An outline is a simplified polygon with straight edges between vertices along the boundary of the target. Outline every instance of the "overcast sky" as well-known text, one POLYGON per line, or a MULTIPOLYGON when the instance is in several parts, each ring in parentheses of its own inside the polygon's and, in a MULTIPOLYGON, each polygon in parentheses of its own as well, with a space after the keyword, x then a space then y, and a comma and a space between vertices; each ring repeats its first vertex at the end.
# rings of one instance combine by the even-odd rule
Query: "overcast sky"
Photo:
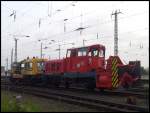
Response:
POLYGON ((36 56, 40 57, 40 43, 42 43, 37 40, 41 39, 43 43, 43 48, 47 46, 49 49, 43 49, 43 53, 45 58, 49 58, 54 59, 58 58, 58 51, 55 50, 58 49, 58 44, 70 43, 74 42, 76 45, 67 44, 61 46, 61 58, 65 57, 66 51, 67 48, 83 46, 83 39, 87 40, 84 45, 101 44, 105 45, 106 49, 106 60, 109 56, 114 54, 114 16, 110 15, 116 10, 117 10, 123 13, 118 14, 118 47, 119 55, 123 63, 128 63, 129 60, 141 60, 141 65, 145 67, 149 67, 149 6, 148 2, 137 1, 133 2, 129 1, 115 2, 107 1, 109 2, 87 1, 81 1, 77 2, 67 1, 41 1, 43 2, 37 1, 14 1, 16 2, 10 1, 2 1, 1 4, 1 45, 1 65, 6 65, 6 60, 7 56, 10 64, 11 53, 11 49, 15 47, 13 35, 19 35, 15 38, 18 38, 18 59, 19 61, 25 58, 30 57, 36 56), (80 27, 82 22, 82 27, 88 27, 83 30, 80 35, 80 31, 73 31, 80 27), (64 19, 68 19, 65 24, 66 31, 64 33, 64 19), (16 11, 16 17, 14 21, 14 19, 13 10, 16 11), (27 38, 20 35, 28 35, 31 37, 27 38), (55 42, 50 41, 55 39, 55 42), (39 19, 40 20, 40 27, 39 24, 39 19), (96 38, 98 33, 98 39, 96 38))

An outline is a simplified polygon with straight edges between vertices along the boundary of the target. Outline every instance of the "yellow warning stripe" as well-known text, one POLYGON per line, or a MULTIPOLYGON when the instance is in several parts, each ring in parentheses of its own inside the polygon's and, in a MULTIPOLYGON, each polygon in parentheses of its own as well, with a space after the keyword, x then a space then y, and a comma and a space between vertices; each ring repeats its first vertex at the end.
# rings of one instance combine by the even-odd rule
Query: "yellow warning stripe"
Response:
POLYGON ((112 62, 113 65, 116 60, 117 62, 117 59, 115 57, 112 62))
POLYGON ((113 84, 117 83, 115 82, 118 81, 118 79, 114 79, 116 80, 112 81, 112 85, 113 84))
MULTIPOLYGON (((117 64, 117 60, 116 59, 114 63, 112 63, 112 71, 114 69, 117 64)), ((113 59, 113 61, 114 61, 114 60, 113 59)))
POLYGON ((117 82, 116 87, 118 87, 119 83, 118 84, 117 82))
POLYGON ((116 80, 118 77, 118 75, 112 77, 112 81, 116 80))
POLYGON ((116 76, 116 79, 112 81, 112 84, 114 88, 116 86, 118 82, 118 78, 116 76))
POLYGON ((112 86, 114 87, 118 87, 118 72, 117 63, 117 59, 115 57, 112 62, 112 86))
POLYGON ((115 87, 117 83, 118 85, 118 80, 117 78, 114 84, 115 87))
POLYGON ((117 65, 113 65, 112 67, 112 71, 116 70, 117 69, 117 65))
POLYGON ((115 59, 112 61, 112 65, 115 65, 117 63, 117 59, 115 59))
POLYGON ((118 83, 118 79, 115 80, 117 81, 112 82, 112 86, 115 87, 118 83))
POLYGON ((116 76, 118 71, 116 68, 116 70, 112 72, 112 77, 116 76))
POLYGON ((118 78, 117 77, 119 76, 115 76, 112 80, 112 82, 115 82, 118 78))
POLYGON ((115 72, 118 71, 117 67, 116 67, 112 70, 112 74, 113 76, 115 72))
POLYGON ((116 72, 117 71, 118 73, 118 69, 115 69, 117 70, 112 72, 112 75, 113 77, 116 72))
POLYGON ((114 80, 116 81, 112 81, 112 84, 114 88, 118 83, 118 79, 114 80))

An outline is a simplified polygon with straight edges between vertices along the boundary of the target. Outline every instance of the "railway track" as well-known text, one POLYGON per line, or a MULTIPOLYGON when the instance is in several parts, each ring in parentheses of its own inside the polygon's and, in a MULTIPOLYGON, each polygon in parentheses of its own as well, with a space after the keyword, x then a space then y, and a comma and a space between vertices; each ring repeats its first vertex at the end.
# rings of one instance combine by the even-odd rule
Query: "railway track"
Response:
POLYGON ((137 88, 131 88, 126 91, 139 92, 144 92, 142 93, 146 92, 149 92, 149 88, 141 87, 137 88))
MULTIPOLYGON (((139 98, 143 98, 147 99, 149 96, 149 89, 145 88, 147 89, 139 88, 141 89, 137 88, 133 88, 128 90, 119 91, 121 90, 108 90, 100 91, 96 89, 94 90, 88 90, 84 88, 71 87, 67 89, 69 91, 75 92, 86 93, 84 92, 91 94, 96 94, 111 95, 124 96, 129 95, 134 96, 139 98)), ((61 86, 59 88, 53 87, 45 87, 47 88, 54 89, 63 90, 67 90, 66 89, 65 87, 61 86)), ((2 81, 1 84, 8 85, 12 85, 11 83, 7 81, 7 82, 2 81)), ((37 85, 31 87, 39 87, 43 88, 43 86, 37 85)))
POLYGON ((141 83, 149 84, 147 83, 149 83, 149 79, 141 79, 141 83))
POLYGON ((54 99, 67 102, 78 105, 86 106, 86 107, 95 109, 108 111, 131 112, 148 112, 149 110, 150 109, 146 107, 142 107, 134 105, 124 104, 111 101, 106 101, 106 99, 104 98, 99 99, 95 98, 91 98, 86 95, 83 96, 83 95, 71 92, 66 92, 62 90, 57 90, 35 87, 25 86, 27 87, 21 86, 17 86, 1 85, 1 88, 9 88, 9 90, 16 91, 18 92, 30 94, 38 96, 47 98, 54 99))

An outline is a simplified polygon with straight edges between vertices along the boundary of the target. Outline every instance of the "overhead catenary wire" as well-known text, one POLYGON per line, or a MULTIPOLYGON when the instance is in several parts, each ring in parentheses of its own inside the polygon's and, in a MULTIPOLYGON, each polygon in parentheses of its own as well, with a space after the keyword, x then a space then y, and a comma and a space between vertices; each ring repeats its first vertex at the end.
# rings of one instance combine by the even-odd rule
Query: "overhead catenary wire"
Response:
MULTIPOLYGON (((86 13, 83 15, 87 14, 89 13, 86 13)), ((93 10, 92 12, 94 12, 93 10)), ((80 17, 79 15, 78 17, 80 17)), ((73 17, 72 19, 74 19, 73 17)), ((69 20, 71 20, 70 18, 69 20)), ((133 14, 133 16, 134 16, 134 15, 133 14)), ((53 21, 53 23, 54 23, 54 22, 53 21)))
MULTIPOLYGON (((137 29, 133 31, 124 32, 126 33, 130 33, 136 31, 137 31, 137 29)), ((143 28, 146 29, 148 28, 143 28)), ((35 42, 37 41, 32 41, 35 42)), ((93 34, 95 34, 94 32, 93 34)), ((87 35, 89 35, 88 33, 87 35)), ((61 42, 60 40, 59 42, 61 42)), ((140 30, 140 29, 139 28, 139 30, 140 30)), ((120 34, 121 34, 121 33, 120 32, 120 34)), ((56 35, 55 34, 55 36, 56 36, 56 35)), ((53 35, 53 37, 54 37, 54 36, 53 35)), ((102 38, 102 37, 101 36, 101 38, 102 38)), ((50 39, 51 39, 51 38, 50 37, 50 39)), ((93 39, 92 38, 92 40, 93 40, 93 39)), ((27 43, 26 42, 26 44, 27 44, 27 43)))
MULTIPOLYGON (((87 12, 87 13, 83 14, 85 16, 86 14, 92 14, 95 13, 97 10, 91 11, 91 12, 87 12)), ((74 17, 71 19, 70 17, 69 20, 75 19, 75 17, 74 17)), ((73 3, 70 3, 68 6, 73 3)), ((76 17, 80 17, 80 15, 76 17)), ((43 4, 43 6, 46 6, 43 4)), ((66 6, 64 8, 67 8, 66 6)), ((41 5, 40 3, 39 5, 41 5)), ((75 2, 75 1, 74 1, 75 2)), ((37 4, 37 3, 36 4, 37 4)), ((60 8, 61 9, 61 8, 60 8)), ((63 8, 62 8, 63 9, 63 8)), ((61 21, 62 21, 62 20, 61 21)), ((54 23, 54 22, 53 23, 54 23)))
MULTIPOLYGON (((19 24, 19 22, 23 19, 25 18, 23 18, 25 14, 29 14, 30 13, 29 9, 30 10, 34 8, 32 3, 31 6, 32 7, 30 7, 23 12, 19 11, 21 10, 15 10, 16 11, 17 11, 17 14, 22 17, 18 17, 16 22, 19 24)), ((11 25, 12 22, 8 24, 9 25, 5 27, 4 30, 4 32, 7 28, 8 30, 8 26, 9 28, 12 24, 11 25)), ((6 7, 7 6, 3 6, 6 8, 10 10, 10 11, 14 11, 14 10, 14 9, 6 7)), ((28 25, 27 24, 27 26, 28 26, 28 25)))
MULTIPOLYGON (((68 19, 70 20, 74 19, 80 17, 80 16, 81 15, 77 16, 74 18, 75 17, 68 19)), ((84 14, 84 15, 97 11, 96 10, 89 12, 84 14)), ((47 16, 42 18, 41 19, 41 20, 45 18, 47 18, 47 16)), ((8 24, 8 26, 6 28, 10 26, 8 24)), ((71 5, 73 3, 72 1, 71 5)), ((27 10, 26 13, 28 13, 27 10)), ((58 20, 61 21, 63 20, 58 20)), ((39 3, 38 5, 40 5, 39 3)), ((56 22, 58 22, 57 20, 56 22)), ((32 6, 32 8, 33 8, 33 7, 32 6)), ((23 17, 23 16, 22 15, 22 17, 23 17)), ((53 23, 54 23, 54 22, 53 21, 53 23)))
MULTIPOLYGON (((53 11, 52 6, 52 0, 51 2, 51 11, 50 16, 46 16, 41 18, 43 20, 48 19, 48 17, 52 18, 53 17, 58 13, 64 11, 64 9, 66 9, 71 6, 72 6, 72 5, 75 1, 72 2, 66 5, 62 8, 60 8, 54 11, 56 12, 52 13, 52 9, 53 11)), ((48 5, 48 9, 49 9, 49 3, 48 5)), ((48 12, 49 12, 50 11, 48 11, 48 12)), ((62 21, 62 20, 61 19, 61 21, 62 21)))
MULTIPOLYGON (((104 24, 110 21, 107 21, 100 24, 104 24)), ((135 16, 137 14, 134 14, 130 16, 135 16)), ((128 15, 127 17, 129 17, 128 15)), ((69 18, 69 20, 70 20, 70 19, 69 18)))
MULTIPOLYGON (((112 20, 107 20, 109 21, 105 21, 98 24, 99 25, 106 24, 114 21, 112 20)), ((54 36, 66 34, 74 31, 72 30, 74 29, 71 30, 67 32, 54 35, 52 37, 54 36)), ((95 27, 97 26, 97 23, 96 24, 88 25, 90 27, 88 28, 95 27)), ((130 16, 128 16, 121 18, 121 17, 117 20, 128 18, 130 16)), ((139 15, 138 14, 134 14, 134 17, 135 16, 139 15)), ((132 16, 133 16, 133 15, 129 15, 132 16)), ((141 14, 141 13, 140 12, 140 14, 141 14)), ((143 13, 142 12, 142 14, 143 14, 143 13)), ((50 37, 51 37, 51 36, 50 35, 50 37)))
MULTIPOLYGON (((42 21, 42 20, 48 17, 46 16, 41 18, 40 19, 40 26, 42 21)), ((9 25, 4 29, 6 29, 11 25, 9 25)), ((75 3, 73 2, 69 4, 75 3)), ((52 16, 52 11, 51 14, 52 16)), ((27 11, 26 13, 28 13, 27 11)), ((38 3, 38 5, 39 5, 39 4, 38 3)), ((33 7, 32 6, 32 8, 33 8, 33 7)), ((65 8, 66 8, 66 7, 65 6, 65 8)), ((12 8, 12 10, 13 10, 13 9, 12 8)), ((51 8, 51 10, 52 10, 52 9, 51 8)))
MULTIPOLYGON (((120 33, 119 32, 120 36, 122 34, 126 34, 138 31, 144 30, 148 30, 147 26, 146 28, 135 29, 133 30, 120 33)), ((99 39, 103 39, 103 38, 111 39, 112 36, 113 38, 113 34, 111 35, 103 36, 99 36, 98 40, 99 39), (111 38, 109 38, 109 37, 110 37, 111 38)), ((84 35, 82 36, 95 35, 96 33, 96 32, 94 33, 84 35)), ((93 38, 95 39, 92 38, 90 39, 86 39, 87 41, 90 40, 97 40, 97 38, 93 38)), ((64 42, 65 37, 63 40, 59 41, 58 42, 58 43, 63 42, 64 42)), ((28 42, 29 44, 33 42, 36 42, 38 40, 34 40, 36 41, 28 42)), ((122 38, 118 40, 124 40, 122 38)), ((97 32, 100 34, 102 32, 97 32)), ((54 37, 55 37, 55 35, 51 36, 54 37)), ((47 40, 46 37, 45 40, 47 40)), ((52 40, 51 37, 50 40, 52 40)), ((27 44, 26 42, 25 45, 27 44)), ((70 33, 71 33, 71 32, 70 31, 70 33)), ((62 32, 62 34, 63 34, 63 33, 62 32)), ((67 38, 68 38, 68 37, 67 36, 67 38)), ((42 40, 42 39, 41 38, 41 40, 42 40)))
MULTIPOLYGON (((60 42, 55 42, 57 43, 51 44, 48 48, 52 49, 50 48, 52 47, 54 49, 53 47, 60 44, 60 42)), ((108 39, 108 37, 110 37, 109 40, 112 36, 103 36, 102 38, 101 36, 98 40, 101 40, 103 38, 103 39, 106 38, 108 39)), ((88 39, 85 41, 88 41, 97 40, 97 38, 93 39, 88 39)), ((77 41, 75 41, 75 43, 82 42, 79 40, 77 41)), ((122 34, 127 33, 132 31, 129 31, 127 32, 120 33, 122 34)), ((63 43, 72 43, 70 42, 64 42, 63 40, 63 43)), ((67 49, 66 47, 65 51, 67 49)), ((138 44, 137 47, 138 49, 138 44)), ((134 31, 135 33, 135 30, 134 31)), ((30 44, 31 44, 31 43, 30 42, 30 44)), ((103 44, 103 43, 102 42, 102 44, 103 44)), ((107 45, 106 44, 106 46, 107 46, 107 45)))

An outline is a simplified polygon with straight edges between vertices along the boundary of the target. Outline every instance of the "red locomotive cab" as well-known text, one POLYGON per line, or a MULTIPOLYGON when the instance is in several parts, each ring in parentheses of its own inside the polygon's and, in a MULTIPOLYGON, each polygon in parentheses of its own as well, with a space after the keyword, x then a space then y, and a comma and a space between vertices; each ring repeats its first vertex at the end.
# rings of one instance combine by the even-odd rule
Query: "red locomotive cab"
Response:
POLYGON ((105 62, 105 47, 101 45, 97 46, 99 45, 94 45, 96 46, 89 47, 88 55, 89 59, 88 60, 88 64, 90 69, 95 70, 98 68, 103 68, 104 70, 105 62))
POLYGON ((101 45, 97 45, 99 44, 95 45, 89 46, 84 47, 68 49, 67 52, 66 58, 67 66, 66 68, 67 72, 82 72, 80 73, 85 72, 96 71, 97 68, 104 68, 105 62, 104 64, 105 58, 105 47, 101 45))

